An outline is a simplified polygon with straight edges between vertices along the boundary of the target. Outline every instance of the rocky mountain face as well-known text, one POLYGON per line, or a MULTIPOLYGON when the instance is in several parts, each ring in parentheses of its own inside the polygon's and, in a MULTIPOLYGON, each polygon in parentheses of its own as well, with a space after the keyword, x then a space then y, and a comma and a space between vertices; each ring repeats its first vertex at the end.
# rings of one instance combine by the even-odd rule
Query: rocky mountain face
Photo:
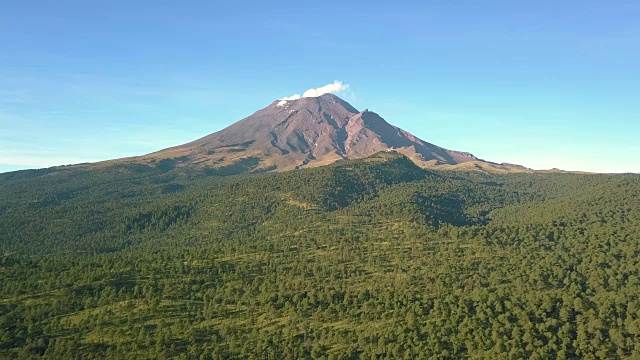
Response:
POLYGON ((283 171, 324 165, 342 160, 363 158, 378 152, 394 150, 407 156, 417 164, 424 167, 449 166, 472 162, 485 163, 470 153, 448 150, 422 140, 407 132, 390 124, 377 114, 367 110, 359 111, 345 101, 332 94, 326 94, 318 97, 309 97, 296 100, 279 100, 224 129, 189 143, 160 151, 137 158, 151 163, 173 158, 176 165, 199 164, 216 168, 239 167, 247 171, 283 171))

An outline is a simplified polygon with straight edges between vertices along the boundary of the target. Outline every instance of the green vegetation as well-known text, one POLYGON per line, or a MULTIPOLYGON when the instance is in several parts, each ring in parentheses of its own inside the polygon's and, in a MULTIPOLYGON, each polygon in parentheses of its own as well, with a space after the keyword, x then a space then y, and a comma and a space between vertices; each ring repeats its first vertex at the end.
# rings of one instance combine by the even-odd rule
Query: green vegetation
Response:
POLYGON ((236 358, 263 359, 420 359, 432 358, 567 359, 639 359, 640 349, 640 175, 517 174, 503 175, 422 170, 395 153, 381 153, 372 157, 319 168, 272 174, 220 176, 238 172, 156 165, 116 165, 100 168, 63 168, 0 174, 0 358, 99 359, 150 358, 209 359, 236 358))

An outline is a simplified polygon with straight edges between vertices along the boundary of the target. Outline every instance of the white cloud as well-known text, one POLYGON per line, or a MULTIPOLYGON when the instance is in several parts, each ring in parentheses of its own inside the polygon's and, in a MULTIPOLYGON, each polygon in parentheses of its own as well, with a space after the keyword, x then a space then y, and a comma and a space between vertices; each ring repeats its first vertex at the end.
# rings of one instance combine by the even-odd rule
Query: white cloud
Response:
MULTIPOLYGON (((344 91, 348 89, 350 85, 349 84, 345 84, 341 81, 336 80, 332 83, 323 86, 318 88, 313 88, 309 89, 303 93, 302 97, 317 97, 329 93, 339 93, 344 91)), ((300 94, 294 94, 294 95, 287 97, 280 98, 281 101, 276 105, 281 106, 284 105, 283 101, 296 100, 301 98, 300 94)))
POLYGON ((299 94, 294 94, 294 95, 287 97, 285 97, 278 100, 280 100, 276 105, 277 107, 281 107, 285 105, 286 105, 287 101, 300 99, 301 98, 299 94))
POLYGON ((294 94, 294 95, 287 97, 285 97, 278 100, 282 100, 285 101, 292 100, 296 100, 301 98, 302 97, 298 94, 294 94))
POLYGON ((303 94, 303 97, 317 97, 327 93, 332 93, 341 92, 349 88, 349 84, 343 84, 342 81, 335 81, 331 84, 326 85, 319 88, 306 90, 303 94))

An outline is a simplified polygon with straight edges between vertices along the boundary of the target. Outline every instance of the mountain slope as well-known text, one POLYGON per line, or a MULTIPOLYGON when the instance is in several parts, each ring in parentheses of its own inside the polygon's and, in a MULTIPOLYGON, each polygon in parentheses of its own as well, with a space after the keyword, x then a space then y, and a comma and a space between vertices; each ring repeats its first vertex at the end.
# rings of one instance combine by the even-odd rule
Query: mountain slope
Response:
POLYGON ((390 124, 377 114, 368 110, 360 111, 333 94, 326 94, 319 97, 302 98, 297 100, 275 101, 267 107, 224 129, 192 142, 146 155, 135 159, 153 162, 172 160, 176 166, 198 164, 216 168, 232 166, 244 171, 284 171, 298 168, 319 166, 343 160, 364 158, 380 151, 394 150, 407 156, 419 166, 456 165, 471 162, 487 163, 466 152, 448 150, 422 140, 407 132, 390 124))

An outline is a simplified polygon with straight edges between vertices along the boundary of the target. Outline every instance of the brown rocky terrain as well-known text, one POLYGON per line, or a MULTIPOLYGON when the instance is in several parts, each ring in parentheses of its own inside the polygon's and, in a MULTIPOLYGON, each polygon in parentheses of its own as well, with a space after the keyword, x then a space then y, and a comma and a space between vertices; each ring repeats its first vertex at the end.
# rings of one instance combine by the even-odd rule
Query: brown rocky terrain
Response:
POLYGON ((453 169, 460 167, 464 169, 523 171, 528 169, 520 167, 486 162, 467 152, 449 150, 421 140, 410 133, 390 124, 377 114, 368 110, 360 111, 333 94, 325 94, 318 97, 308 97, 295 100, 276 100, 268 106, 241 120, 221 130, 189 143, 127 160, 139 160, 152 163, 172 159, 176 166, 195 164, 217 168, 233 167, 248 171, 281 171, 325 165, 342 160, 363 158, 378 152, 394 150, 407 156, 417 164, 424 167, 438 167, 453 169))

